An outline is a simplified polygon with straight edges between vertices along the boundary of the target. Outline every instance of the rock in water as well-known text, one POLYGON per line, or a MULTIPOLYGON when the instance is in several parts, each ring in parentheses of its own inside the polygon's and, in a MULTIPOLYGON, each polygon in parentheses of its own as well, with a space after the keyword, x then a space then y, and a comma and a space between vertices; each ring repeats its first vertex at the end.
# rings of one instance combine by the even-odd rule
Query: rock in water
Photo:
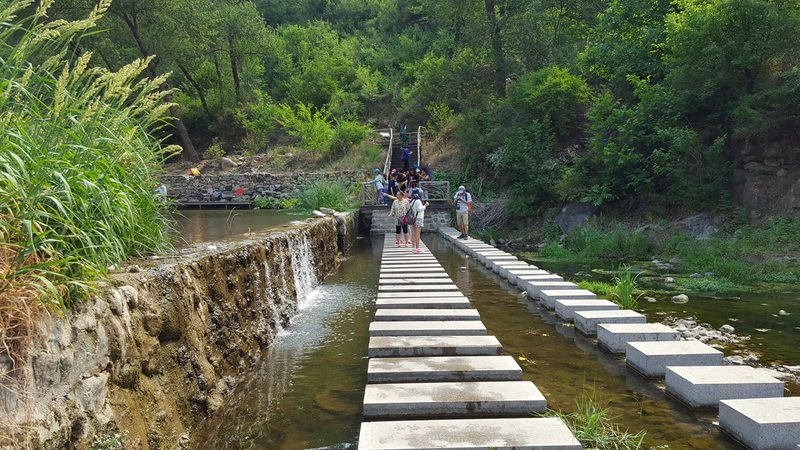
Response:
POLYGON ((735 330, 735 328, 730 325, 726 324, 725 324, 720 327, 720 331, 724 332, 725 333, 733 333, 735 330))
POLYGON ((655 298, 651 297, 647 297, 643 298, 649 303, 655 303, 658 301, 655 298))
POLYGON ((336 214, 336 211, 334 209, 328 208, 323 208, 325 207, 321 208, 318 210, 327 215, 332 215, 336 214))
POLYGON ((696 279, 703 278, 703 275, 702 275, 698 273, 694 273, 688 276, 691 278, 696 279))
POLYGON ((689 302, 689 300, 688 296, 684 294, 680 294, 680 295, 673 296, 671 300, 674 303, 680 304, 684 304, 689 302))
POLYGON ((666 277, 664 280, 665 283, 675 283, 675 279, 672 277, 666 277))
POLYGON ((314 210, 312 213, 315 217, 319 218, 323 218, 326 217, 326 214, 318 210, 314 210))

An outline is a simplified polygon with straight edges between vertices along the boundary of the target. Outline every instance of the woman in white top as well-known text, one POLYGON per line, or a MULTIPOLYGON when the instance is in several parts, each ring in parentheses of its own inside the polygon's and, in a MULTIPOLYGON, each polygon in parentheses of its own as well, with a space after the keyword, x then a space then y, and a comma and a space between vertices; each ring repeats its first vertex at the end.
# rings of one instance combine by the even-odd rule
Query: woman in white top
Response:
POLYGON ((384 196, 394 200, 392 204, 388 215, 396 218, 396 243, 397 247, 401 247, 404 242, 406 247, 411 246, 411 236, 409 232, 408 225, 403 220, 410 207, 409 202, 404 192, 398 191, 396 197, 389 194, 384 194, 384 196))
POLYGON ((421 237, 421 231, 424 225, 424 217, 425 211, 429 203, 427 202, 423 203, 421 199, 421 195, 418 189, 415 189, 412 195, 411 210, 415 217, 415 222, 412 231, 412 244, 414 248, 412 252, 415 253, 420 253, 423 251, 419 248, 421 237))

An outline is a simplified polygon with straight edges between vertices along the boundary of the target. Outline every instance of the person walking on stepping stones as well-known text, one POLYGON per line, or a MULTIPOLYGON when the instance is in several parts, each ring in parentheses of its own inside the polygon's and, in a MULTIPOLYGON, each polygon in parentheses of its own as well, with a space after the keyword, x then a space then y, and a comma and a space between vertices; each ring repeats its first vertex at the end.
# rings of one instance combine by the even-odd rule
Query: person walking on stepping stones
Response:
POLYGON ((473 200, 471 194, 467 191, 463 185, 458 188, 454 198, 456 205, 456 211, 457 225, 461 234, 456 238, 461 239, 467 239, 469 231, 469 213, 471 209, 473 200))
POLYGON ((409 233, 409 225, 406 220, 406 216, 410 208, 410 205, 404 191, 398 191, 396 197, 389 194, 384 194, 386 197, 394 200, 392 204, 388 215, 396 218, 395 232, 396 236, 396 246, 401 248, 404 242, 406 247, 410 247, 411 243, 411 236, 409 233))
POLYGON ((412 231, 412 245, 414 248, 411 252, 418 254, 424 252, 420 249, 421 233, 422 229, 424 226, 424 217, 425 211, 429 204, 428 202, 423 202, 421 198, 421 194, 419 189, 414 189, 412 195, 410 210, 414 217, 412 231))

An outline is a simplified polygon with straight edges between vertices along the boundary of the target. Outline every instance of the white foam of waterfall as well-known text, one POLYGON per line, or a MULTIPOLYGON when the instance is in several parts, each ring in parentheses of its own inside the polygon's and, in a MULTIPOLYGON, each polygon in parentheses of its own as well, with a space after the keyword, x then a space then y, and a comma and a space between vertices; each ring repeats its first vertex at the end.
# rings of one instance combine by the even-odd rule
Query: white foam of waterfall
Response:
POLYGON ((313 305, 315 296, 311 295, 318 282, 314 266, 314 257, 308 237, 306 233, 302 233, 299 238, 293 239, 292 246, 290 250, 292 270, 294 274, 294 281, 298 307, 301 310, 313 305))

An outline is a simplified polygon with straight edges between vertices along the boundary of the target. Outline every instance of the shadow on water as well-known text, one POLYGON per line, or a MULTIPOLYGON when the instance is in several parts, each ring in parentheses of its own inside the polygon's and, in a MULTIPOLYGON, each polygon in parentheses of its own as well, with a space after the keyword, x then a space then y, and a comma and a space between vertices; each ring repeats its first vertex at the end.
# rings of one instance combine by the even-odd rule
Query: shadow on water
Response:
MULTIPOLYGON (((368 326, 373 316, 381 247, 380 239, 361 239, 338 271, 303 301, 289 328, 281 333, 262 360, 234 390, 217 414, 192 436, 193 447, 203 449, 300 449, 311 448, 344 449, 355 448, 361 417, 361 406, 366 379, 368 326)), ((719 434, 712 422, 715 415, 697 415, 666 399, 661 384, 645 381, 628 371, 622 361, 599 351, 591 340, 575 335, 573 328, 559 324, 550 313, 539 309, 537 304, 519 295, 519 291, 436 236, 426 236, 425 240, 451 277, 479 311, 489 333, 498 336, 506 353, 518 358, 526 379, 533 381, 546 397, 551 408, 573 411, 576 399, 586 390, 595 390, 598 398, 607 405, 618 423, 632 432, 647 430, 646 446, 652 448, 701 449, 738 448, 719 434)))
POLYGON ((245 377, 213 418, 192 436, 193 447, 203 449, 297 449, 316 448, 339 449, 354 448, 361 419, 361 407, 366 379, 368 337, 367 330, 374 313, 381 245, 380 241, 365 239, 357 242, 348 258, 343 261, 338 271, 299 303, 298 312, 287 329, 281 332, 260 362, 245 377))

